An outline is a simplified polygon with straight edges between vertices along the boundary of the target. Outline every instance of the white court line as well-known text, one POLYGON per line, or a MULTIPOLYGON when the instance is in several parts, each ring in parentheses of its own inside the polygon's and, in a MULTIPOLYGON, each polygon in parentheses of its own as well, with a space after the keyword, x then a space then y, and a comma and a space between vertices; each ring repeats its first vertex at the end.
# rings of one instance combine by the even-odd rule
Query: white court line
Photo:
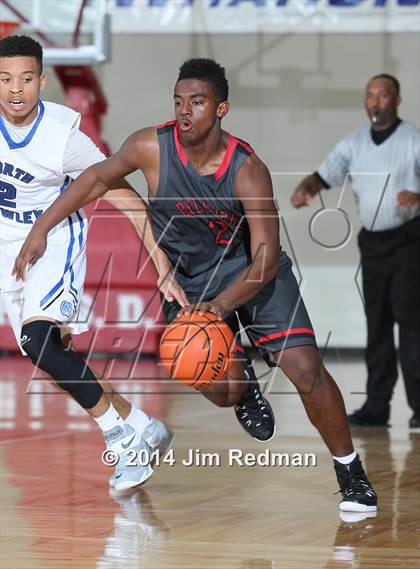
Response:
MULTIPOLYGON (((61 432, 41 435, 37 435, 19 438, 0 440, 0 444, 7 444, 23 442, 53 438, 57 438, 66 435, 75 434, 75 431, 65 431, 61 432)), ((80 430, 76 432, 80 434, 80 430)))

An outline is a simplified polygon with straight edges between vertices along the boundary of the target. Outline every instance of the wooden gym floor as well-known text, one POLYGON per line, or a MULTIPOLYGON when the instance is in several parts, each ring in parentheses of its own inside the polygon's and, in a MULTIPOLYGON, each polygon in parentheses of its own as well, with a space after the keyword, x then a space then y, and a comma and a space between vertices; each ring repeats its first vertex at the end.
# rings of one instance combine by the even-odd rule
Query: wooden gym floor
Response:
MULTIPOLYGON (((131 400, 164 421, 175 431, 174 465, 162 464, 143 487, 127 495, 110 495, 107 482, 110 470, 101 463, 102 439, 94 424, 64 395, 55 393, 39 379, 31 380, 33 368, 25 357, 0 358, 0 370, 2 441, 0 448, 1 524, 0 566, 4 569, 398 569, 420 569, 420 432, 407 430, 409 414, 400 382, 394 397, 390 429, 377 428, 354 431, 354 439, 381 500, 378 515, 359 520, 355 515, 339 516, 337 486, 329 454, 307 419, 299 399, 282 375, 273 378, 269 397, 277 417, 277 436, 267 445, 259 444, 242 432, 232 410, 215 408, 201 396, 163 380, 161 372, 152 361, 139 362, 133 370, 129 361, 111 362, 106 371, 131 400), (268 449, 273 453, 287 453, 295 462, 295 466, 229 465, 229 449, 258 454, 268 449), (221 465, 188 467, 181 462, 188 457, 189 449, 198 449, 202 461, 204 452, 213 453, 221 465), (299 453, 314 453, 317 465, 298 466, 299 453)), ((364 364, 359 358, 327 358, 327 363, 344 393, 349 412, 361 404, 365 378, 364 364)), ((264 363, 257 363, 258 373, 269 380, 264 363)), ((93 365, 99 372, 106 365, 100 360, 93 365)))

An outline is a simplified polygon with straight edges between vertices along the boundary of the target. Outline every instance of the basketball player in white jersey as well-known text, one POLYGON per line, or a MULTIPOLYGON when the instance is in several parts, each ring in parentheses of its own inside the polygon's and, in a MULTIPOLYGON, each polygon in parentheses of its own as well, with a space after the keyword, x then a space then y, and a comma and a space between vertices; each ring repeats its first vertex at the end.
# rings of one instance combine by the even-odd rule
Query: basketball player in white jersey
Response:
MULTIPOLYGON (((1 266, 0 288, 1 298, 22 352, 29 355, 33 363, 50 375, 58 386, 69 393, 94 419, 103 432, 107 448, 118 453, 120 459, 111 481, 118 491, 143 483, 152 473, 151 465, 126 466, 129 450, 166 451, 174 436, 162 423, 148 416, 113 391, 107 395, 91 370, 77 353, 67 348, 63 337, 85 331, 87 325, 78 322, 86 265, 85 251, 86 247, 87 219, 81 209, 69 216, 49 234, 45 254, 37 264, 30 267, 24 281, 17 281, 11 274, 15 258, 34 222, 82 171, 105 158, 92 141, 79 130, 80 115, 66 106, 40 101, 40 93, 47 83, 42 71, 42 46, 27 36, 13 36, 0 41, 0 244, 1 266)), ((140 201, 127 182, 120 180, 115 183, 115 196, 140 201)), ((139 232, 140 221, 131 219, 139 232)), ((180 292, 179 288, 174 292, 181 304, 180 292)), ((154 246, 145 237, 146 248, 154 246)))

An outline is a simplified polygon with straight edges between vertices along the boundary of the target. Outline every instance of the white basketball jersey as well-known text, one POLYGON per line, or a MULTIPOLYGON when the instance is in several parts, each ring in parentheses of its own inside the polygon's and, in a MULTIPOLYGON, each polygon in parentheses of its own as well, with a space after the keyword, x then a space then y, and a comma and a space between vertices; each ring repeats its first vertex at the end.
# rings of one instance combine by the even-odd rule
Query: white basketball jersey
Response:
MULTIPOLYGON (((0 115, 0 239, 8 241, 25 238, 33 224, 69 184, 71 178, 63 172, 63 162, 64 152, 72 129, 78 129, 81 115, 67 107, 49 102, 40 102, 38 115, 32 127, 23 140, 18 142, 13 140, 2 117, 0 115)), ((68 221, 64 221, 61 226, 68 221)))

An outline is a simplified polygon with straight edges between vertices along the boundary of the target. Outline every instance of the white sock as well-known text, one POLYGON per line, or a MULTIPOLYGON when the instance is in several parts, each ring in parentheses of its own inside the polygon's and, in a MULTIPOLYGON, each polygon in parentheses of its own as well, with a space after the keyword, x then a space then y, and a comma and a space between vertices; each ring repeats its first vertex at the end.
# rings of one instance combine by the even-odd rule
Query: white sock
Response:
POLYGON ((351 463, 356 457, 357 456, 357 452, 356 451, 352 451, 354 452, 346 456, 338 457, 333 456, 333 459, 342 464, 347 465, 351 463))
POLYGON ((124 422, 111 403, 108 409, 101 417, 94 418, 101 430, 104 432, 108 431, 118 426, 124 429, 124 422))
POLYGON ((151 423, 151 419, 148 415, 138 408, 132 404, 130 412, 128 416, 125 420, 125 423, 127 423, 141 433, 143 432, 146 427, 151 423))

